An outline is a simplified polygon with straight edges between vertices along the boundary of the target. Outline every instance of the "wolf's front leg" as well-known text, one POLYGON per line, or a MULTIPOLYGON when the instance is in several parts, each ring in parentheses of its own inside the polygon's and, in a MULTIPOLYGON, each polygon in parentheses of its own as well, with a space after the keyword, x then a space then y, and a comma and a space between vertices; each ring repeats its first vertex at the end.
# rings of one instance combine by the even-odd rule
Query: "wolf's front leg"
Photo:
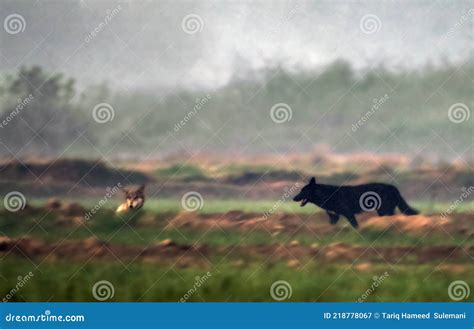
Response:
POLYGON ((330 220, 330 224, 335 225, 338 221, 340 216, 336 213, 328 211, 327 212, 328 216, 329 214, 330 220))

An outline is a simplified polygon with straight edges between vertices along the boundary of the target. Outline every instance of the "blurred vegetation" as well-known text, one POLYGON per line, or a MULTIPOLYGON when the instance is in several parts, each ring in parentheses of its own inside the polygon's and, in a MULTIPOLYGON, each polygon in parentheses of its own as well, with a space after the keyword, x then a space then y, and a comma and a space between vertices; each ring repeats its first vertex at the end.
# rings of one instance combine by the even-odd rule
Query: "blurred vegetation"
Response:
POLYGON ((60 74, 53 74, 44 71, 38 66, 30 68, 21 68, 16 76, 6 76, 0 83, 0 105, 1 121, 9 119, 0 130, 0 138, 3 143, 0 151, 4 154, 19 153, 17 152, 40 154, 44 156, 57 154, 67 148, 83 131, 86 137, 93 138, 87 128, 88 121, 76 103, 70 101, 75 93, 74 79, 67 79, 60 74))
MULTIPOLYGON (((205 200, 204 206, 196 213, 203 214, 217 214, 237 210, 246 213, 252 213, 263 214, 275 205, 275 200, 265 199, 254 200, 234 198, 230 200, 216 199, 209 198, 205 200)), ((145 206, 148 212, 162 216, 168 215, 173 216, 183 210, 180 198, 160 198, 158 199, 147 199, 145 206)), ((293 201, 289 198, 275 210, 275 213, 282 213, 303 214, 307 215, 325 211, 315 206, 310 206, 301 207, 299 203, 293 201)), ((440 202, 429 200, 409 202, 412 206, 421 212, 427 214, 443 213, 448 208, 452 205, 452 202, 440 202)), ((78 202, 87 208, 92 208, 99 200, 93 197, 69 198, 64 197, 60 199, 65 202, 78 202)), ((464 201, 455 208, 453 213, 470 213, 474 212, 474 202, 470 201, 464 201)), ((27 201, 36 206, 43 206, 47 201, 47 199, 41 198, 32 198, 27 201)), ((107 208, 114 209, 123 201, 117 199, 107 201, 107 208)), ((4 205, 0 203, 0 209, 3 209, 4 205)))
MULTIPOLYGON (((135 262, 127 264, 127 268, 117 262, 90 261, 85 265, 81 262, 69 262, 41 263, 41 273, 35 270, 34 277, 9 301, 96 301, 92 295, 91 288, 99 280, 107 280, 113 284, 115 293, 112 301, 179 301, 194 285, 196 278, 210 271, 211 275, 207 280, 187 301, 195 301, 273 301, 269 292, 272 283, 278 280, 284 280, 290 283, 292 290, 292 295, 288 302, 301 301, 357 301, 373 283, 373 276, 388 272, 390 276, 383 281, 365 301, 370 302, 451 301, 447 293, 447 288, 452 281, 459 279, 459 273, 444 271, 433 271, 433 265, 392 265, 382 264, 373 266, 370 271, 361 272, 347 269, 348 265, 310 263, 303 271, 290 268, 283 263, 277 264, 270 263, 252 262, 242 267, 234 266, 232 260, 219 263, 217 268, 200 268, 196 267, 178 268, 179 275, 165 267, 135 262), (429 278, 428 284, 418 284, 429 278)), ((33 269, 29 260, 20 260, 10 257, 1 261, 3 279, 0 283, 0 293, 5 295, 16 285, 18 273, 27 273, 33 269)), ((473 270, 471 265, 466 265, 463 277, 472 287, 473 279, 466 274, 473 270)), ((472 294, 465 301, 473 301, 472 294)))
MULTIPOLYGON (((27 238, 62 244, 66 240, 84 240, 92 237, 100 244, 102 240, 114 245, 141 246, 153 246, 167 239, 181 246, 202 245, 225 252, 191 259, 192 263, 180 264, 174 259, 168 264, 164 258, 152 263, 137 258, 131 260, 123 255, 109 254, 110 258, 93 258, 83 261, 52 256, 32 255, 27 259, 21 253, 7 252, 0 260, 1 276, 0 291, 5 297, 18 282, 18 275, 34 271, 34 277, 9 301, 94 301, 90 288, 99 280, 109 280, 113 285, 116 292, 112 301, 177 301, 193 286, 195 278, 209 271, 213 274, 188 301, 272 301, 269 291, 271 284, 278 280, 286 280, 291 284, 293 292, 290 301, 356 301, 372 284, 374 275, 379 276, 386 271, 391 275, 365 301, 450 301, 446 291, 451 282, 462 277, 471 285, 473 267, 468 257, 462 260, 444 259, 441 267, 438 259, 419 264, 416 257, 408 256, 391 263, 361 260, 355 260, 352 264, 337 260, 329 261, 300 257, 301 266, 295 267, 287 260, 276 257, 262 261, 262 257, 233 247, 246 248, 272 246, 289 246, 296 240, 301 247, 320 248, 340 243, 373 248, 383 247, 424 248, 451 245, 462 247, 468 250, 472 246, 473 240, 458 232, 447 235, 445 231, 432 231, 427 234, 423 231, 405 232, 401 234, 399 230, 362 230, 356 235, 350 226, 341 223, 339 229, 331 234, 321 234, 304 230, 284 231, 277 234, 264 230, 241 231, 225 229, 204 230, 188 227, 168 228, 169 221, 181 211, 178 200, 152 201, 135 215, 120 217, 113 214, 112 204, 108 204, 83 225, 73 226, 61 220, 61 215, 44 209, 37 211, 27 208, 19 221, 19 213, 0 211, 0 230, 10 238, 27 238), (429 284, 420 285, 421 280, 429 284), (34 265, 40 265, 36 271, 34 265)), ((264 211, 272 202, 206 202, 200 213, 224 212, 234 209, 250 209, 249 211, 264 211)), ((472 203, 459 207, 455 212, 467 212, 473 207, 472 203)), ((277 212, 293 212, 286 203, 277 212)), ((472 296, 465 301, 472 301, 472 296)))
MULTIPOLYGON (((112 210, 119 204, 111 200, 98 213, 93 215, 87 225, 77 227, 71 230, 71 226, 58 224, 59 215, 46 210, 22 215, 22 220, 18 220, 18 213, 12 213, 5 210, 0 212, 0 232, 4 232, 10 237, 22 237, 27 231, 29 236, 53 242, 67 235, 69 239, 83 239, 93 236, 116 244, 146 245, 170 238, 179 244, 192 244, 198 240, 202 243, 222 246, 236 244, 242 245, 267 243, 272 244, 288 243, 295 238, 303 245, 310 245, 316 242, 320 245, 326 245, 335 241, 333 235, 316 235, 308 230, 284 232, 273 236, 271 232, 255 230, 244 234, 235 231, 219 229, 208 231, 204 235, 202 230, 183 227, 175 229, 167 227, 172 219, 183 211, 180 200, 148 200, 145 206, 139 213, 117 217, 112 210), (32 226, 32 220, 41 218, 41 225, 32 226), (119 230, 121 234, 113 234, 119 230)), ((420 236, 418 232, 405 232, 402 236, 398 230, 377 231, 365 230, 355 235, 352 228, 342 218, 337 235, 338 241, 360 245, 389 246, 407 246, 420 244, 420 236)), ((201 215, 222 214, 236 210, 260 216, 274 205, 275 201, 256 201, 244 200, 236 201, 206 200, 202 209, 196 212, 201 215)), ((448 237, 445 232, 432 232, 423 237, 422 245, 440 245, 448 243, 472 245, 473 239, 466 240, 466 234, 453 234, 448 237)), ((324 212, 314 206, 300 207, 298 203, 289 200, 275 210, 275 214, 297 214, 302 216, 301 221, 303 226, 305 216, 324 212)), ((437 202, 434 206, 428 202, 414 202, 412 206, 426 214, 444 212, 451 204, 437 202)), ((474 202, 463 202, 452 213, 461 214, 473 213, 474 202)), ((97 200, 80 200, 85 207, 84 213, 97 205, 97 200)), ((324 224, 329 221, 324 213, 322 218, 306 219, 324 224)), ((30 200, 33 206, 44 206, 45 200, 30 200)))
MULTIPOLYGON (((264 230, 241 231, 217 229, 204 231, 190 228, 169 229, 165 228, 176 212, 168 212, 160 205, 160 212, 141 211, 133 221, 116 217, 111 210, 101 209, 86 225, 77 227, 59 224, 57 216, 53 213, 24 216, 18 221, 18 213, 0 212, 0 230, 7 233, 10 238, 26 237, 43 240, 53 243, 63 243, 66 235, 68 240, 84 240, 92 237, 112 244, 134 246, 152 246, 168 238, 180 245, 206 245, 217 250, 228 247, 232 252, 207 256, 205 264, 196 259, 186 265, 166 262, 149 263, 140 259, 131 259, 115 255, 108 259, 90 259, 86 262, 78 260, 42 256, 26 258, 22 254, 8 253, 0 260, 1 276, 0 291, 4 296, 17 284, 19 274, 34 272, 34 277, 9 301, 94 301, 90 288, 99 280, 109 280, 113 285, 116 292, 112 301, 177 301, 193 286, 195 278, 209 271, 213 274, 188 301, 272 301, 269 291, 271 284, 278 280, 286 280, 291 284, 293 292, 290 301, 356 301, 372 284, 374 275, 379 276, 386 271, 391 274, 365 301, 450 301, 446 291, 451 282, 462 277, 471 285, 473 265, 467 260, 453 262, 449 259, 445 259, 444 267, 439 266, 439 260, 419 264, 415 258, 407 257, 394 263, 357 261, 351 264, 335 261, 324 262, 304 257, 299 259, 303 267, 292 267, 286 259, 272 258, 263 262, 256 254, 234 251, 234 245, 240 248, 287 245, 296 239, 301 246, 312 247, 315 243, 318 248, 333 245, 335 241, 356 246, 425 248, 453 244, 469 249, 473 242, 463 234, 455 234, 448 237, 445 232, 407 232, 402 234, 397 230, 365 230, 356 235, 350 226, 342 226, 338 232, 333 234, 316 234, 307 231, 285 232, 276 235, 264 230), (34 218, 40 218, 40 225, 32 225, 34 218), (170 263, 179 274, 169 270, 170 263), (40 265, 40 271, 35 270, 33 264, 40 265), (420 285, 421 280, 429 283, 420 285)), ((472 301, 472 296, 465 301, 472 301)))
POLYGON ((156 176, 160 178, 166 179, 170 179, 190 181, 208 180, 209 179, 206 174, 199 166, 193 165, 185 165, 187 164, 182 165, 176 164, 156 170, 156 176))
POLYGON ((78 91, 73 80, 57 73, 45 72, 39 67, 22 68, 15 76, 5 76, 0 82, 0 113, 5 119, 15 108, 19 101, 32 94, 35 99, 0 131, 0 137, 4 145, 0 149, 2 154, 21 153, 46 155, 63 153, 94 157, 104 153, 138 155, 205 150, 232 152, 244 148, 245 152, 277 152, 309 150, 317 144, 327 144, 340 152, 369 151, 378 152, 401 151, 415 154, 419 152, 444 158, 454 158, 469 147, 472 132, 469 120, 456 125, 448 120, 448 108, 455 103, 465 103, 469 108, 473 106, 472 80, 474 73, 474 63, 472 59, 461 65, 447 63, 442 66, 428 66, 416 71, 390 71, 380 66, 367 71, 356 71, 347 62, 337 61, 317 72, 286 72, 277 68, 265 71, 253 78, 235 78, 226 86, 217 90, 174 90, 170 92, 140 90, 115 92, 105 83, 78 91), (278 125, 270 119, 270 108, 277 103, 286 103, 292 108, 292 120, 278 125), (92 119, 92 110, 96 104, 105 102, 113 106, 115 113, 113 121, 101 124, 92 119), (351 127, 370 110, 375 101, 385 96, 389 98, 355 132, 351 127), (174 127, 209 93, 210 98, 179 130, 174 127), (162 143, 170 133, 174 137, 162 143), (79 134, 84 134, 73 145, 79 134))

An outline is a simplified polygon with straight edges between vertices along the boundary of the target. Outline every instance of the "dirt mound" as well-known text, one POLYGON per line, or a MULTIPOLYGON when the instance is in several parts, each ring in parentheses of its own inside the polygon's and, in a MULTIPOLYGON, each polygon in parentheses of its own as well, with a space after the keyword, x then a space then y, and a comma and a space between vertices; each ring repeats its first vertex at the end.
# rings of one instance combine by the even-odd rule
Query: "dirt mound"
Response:
POLYGON ((239 211, 231 211, 223 214, 199 214, 186 212, 182 212, 170 220, 165 229, 185 228, 201 230, 233 230, 250 231, 255 229, 259 229, 276 234, 283 232, 294 234, 301 231, 305 231, 322 233, 334 230, 336 228, 328 224, 324 214, 306 215, 284 214, 274 214, 267 217, 260 213, 246 213, 239 211))
POLYGON ((464 265, 456 264, 442 264, 444 265, 440 265, 437 269, 440 271, 449 272, 458 274, 463 273, 468 271, 468 267, 464 265))
POLYGON ((86 209, 79 204, 74 202, 68 204, 63 207, 61 207, 61 211, 64 216, 83 216, 86 210, 86 209))
POLYGON ((430 216, 430 217, 422 215, 409 216, 401 215, 393 215, 395 216, 375 217, 370 218, 363 223, 361 227, 363 229, 370 229, 385 230, 391 228, 396 228, 401 231, 406 232, 414 232, 427 231, 433 229, 446 229, 453 221, 449 218, 443 218, 440 216, 430 216))
MULTIPOLYGON (((218 229, 247 231, 257 229, 265 230, 276 235, 283 232, 291 234, 301 232, 306 232, 320 234, 325 234, 340 231, 343 224, 348 225, 345 219, 341 218, 337 225, 330 225, 326 214, 320 213, 309 215, 285 214, 273 214, 267 217, 259 213, 244 213, 240 211, 232 211, 224 214, 199 214, 187 212, 182 212, 170 220, 165 229, 178 228, 182 227, 201 230, 209 230, 218 229)), ((397 232, 408 232, 419 234, 432 230, 436 230, 469 234, 473 231, 472 218, 464 215, 447 217, 418 215, 414 216, 397 215, 380 217, 367 213, 357 216, 362 230, 371 230, 384 231, 388 229, 393 229, 397 232)))
POLYGON ((87 210, 78 203, 74 202, 64 204, 58 198, 53 198, 49 199, 44 208, 46 210, 57 214, 57 218, 56 222, 60 225, 71 226, 77 226, 85 224, 85 215, 87 210))
POLYGON ((246 171, 240 174, 236 175, 232 175, 224 178, 223 181, 226 183, 239 185, 254 184, 260 181, 267 182, 292 181, 299 181, 301 178, 306 176, 305 174, 297 171, 272 170, 267 172, 251 171, 246 171))
POLYGON ((449 245, 443 246, 434 246, 418 248, 410 246, 390 247, 353 246, 345 243, 335 243, 322 248, 321 253, 325 259, 336 261, 343 261, 352 262, 356 260, 364 260, 370 262, 379 262, 396 263, 404 261, 420 263, 428 263, 434 261, 438 261, 446 259, 468 261, 469 257, 465 254, 467 249, 469 253, 474 251, 474 247, 466 247, 464 251, 462 247, 449 245))
POLYGON ((246 213, 239 211, 232 211, 222 214, 197 214, 189 212, 182 212, 173 218, 165 228, 166 229, 180 228, 183 227, 197 229, 223 229, 227 230, 234 229, 238 229, 253 228, 255 224, 264 225, 262 223, 266 221, 262 214, 246 213))
POLYGON ((197 247, 186 245, 179 245, 172 242, 160 243, 148 247, 124 245, 115 245, 99 240, 94 237, 83 240, 68 240, 57 243, 50 243, 40 240, 27 237, 16 239, 12 239, 3 235, 0 239, 0 255, 3 253, 12 253, 21 257, 35 258, 52 260, 63 259, 85 261, 100 259, 115 261, 129 261, 138 259, 149 262, 178 262, 179 265, 186 266, 189 264, 206 265, 207 259, 202 256, 209 254, 209 248, 205 247, 197 247))
POLYGON ((326 258, 331 259, 356 259, 357 255, 356 256, 357 250, 357 249, 348 244, 344 243, 333 243, 325 247, 322 251, 326 258))
POLYGON ((62 205, 61 201, 57 198, 50 198, 47 202, 44 209, 53 211, 55 210, 59 210, 60 209, 62 205))
POLYGON ((373 264, 368 262, 361 262, 363 263, 356 264, 354 267, 355 270, 362 272, 367 272, 372 270, 373 268, 373 264))
POLYGON ((4 236, 0 236, 0 252, 2 251, 6 251, 10 249, 12 245, 12 241, 14 241, 8 237, 4 236))
MULTIPOLYGON (((352 263, 356 261, 369 264, 376 263, 390 263, 394 264, 402 261, 416 264, 445 261, 471 262, 469 255, 474 252, 474 246, 464 247, 453 245, 435 246, 418 248, 414 247, 381 247, 359 246, 342 243, 336 243, 321 247, 303 246, 298 243, 263 245, 237 246, 219 246, 178 244, 168 239, 146 247, 112 244, 92 238, 81 240, 68 240, 53 244, 40 240, 29 238, 12 239, 7 237, 0 237, 0 253, 13 253, 21 257, 38 257, 42 259, 46 257, 50 260, 61 259, 85 260, 102 259, 114 261, 141 261, 157 263, 178 261, 181 266, 196 265, 209 266, 209 259, 226 258, 231 255, 239 259, 246 258, 259 258, 274 262, 286 261, 289 267, 295 267, 306 264, 308 261, 325 262, 352 263)), ((363 265, 359 270, 366 270, 371 267, 363 265)))
POLYGON ((150 180, 145 174, 134 171, 118 170, 108 167, 103 162, 77 159, 58 159, 60 160, 44 163, 23 163, 16 161, 6 163, 1 166, 0 173, 3 181, 36 181, 38 176, 42 182, 51 183, 57 182, 62 184, 67 183, 79 184, 93 186, 103 186, 114 185, 124 181, 124 176, 130 181, 136 182, 137 184, 144 183, 150 180))
POLYGON ((44 241, 27 237, 16 239, 12 239, 3 235, 0 239, 0 252, 8 252, 12 251, 29 257, 46 253, 48 249, 47 245, 44 241))

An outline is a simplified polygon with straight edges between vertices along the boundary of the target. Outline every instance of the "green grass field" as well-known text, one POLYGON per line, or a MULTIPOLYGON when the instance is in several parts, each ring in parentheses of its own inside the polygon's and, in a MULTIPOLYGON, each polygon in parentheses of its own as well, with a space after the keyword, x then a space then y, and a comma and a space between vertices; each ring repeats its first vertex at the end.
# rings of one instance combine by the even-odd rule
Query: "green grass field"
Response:
MULTIPOLYGON (((27 235, 50 241, 55 241, 63 237, 70 239, 82 239, 94 236, 99 239, 113 243, 119 243, 137 245, 146 245, 168 239, 184 244, 192 244, 197 241, 211 245, 258 244, 287 243, 296 239, 303 245, 310 245, 314 243, 325 245, 334 242, 334 234, 320 234, 316 231, 294 230, 284 231, 276 235, 264 230, 255 230, 248 232, 238 232, 231 230, 218 229, 212 230, 195 230, 185 227, 181 227, 177 229, 165 229, 170 220, 182 210, 180 202, 171 200, 151 201, 146 203, 146 209, 132 215, 119 217, 110 212, 115 208, 108 204, 94 216, 86 225, 72 228, 57 225, 55 214, 44 211, 40 212, 34 216, 34 220, 19 220, 17 213, 4 212, 0 219, 0 231, 11 237, 27 235), (145 224, 141 224, 141 219, 151 219, 145 224)), ((403 234, 395 230, 388 230, 383 232, 375 230, 367 230, 355 232, 345 221, 341 219, 337 233, 337 242, 342 242, 361 245, 390 246, 408 246, 420 243, 424 245, 436 245, 442 243, 458 244, 463 243, 474 243, 473 239, 466 239, 465 235, 454 235, 448 236, 442 232, 434 232, 421 238, 418 233, 407 232, 403 234)), ((255 213, 267 211, 273 204, 268 201, 224 201, 215 200, 208 202, 197 214, 224 214, 229 211, 239 209, 243 212, 250 208, 255 213)), ((314 219, 308 219, 304 223, 304 216, 299 224, 303 229, 308 222, 325 224, 327 220, 320 210, 312 206, 300 207, 291 203, 285 203, 276 212, 304 215, 314 214, 321 215, 314 219)), ((457 209, 457 213, 468 213, 474 207, 474 203, 464 204, 457 209)), ((414 203, 416 207, 422 211, 429 206, 422 203, 414 203)), ((90 201, 84 203, 87 209, 94 206, 90 201)), ((448 206, 439 204, 434 208, 441 209, 448 206)), ((43 204, 42 200, 37 200, 34 204, 43 204)))
MULTIPOLYGON (((243 212, 260 213, 264 213, 274 206, 277 200, 258 200, 240 199, 234 200, 204 199, 203 206, 197 213, 209 214, 224 213, 229 211, 238 210, 243 212)), ((157 213, 177 213, 184 210, 179 199, 152 199, 146 201, 146 211, 157 213)), ((422 213, 428 214, 441 213, 447 210, 453 203, 447 202, 414 201, 409 203, 422 213)), ((300 207, 299 203, 288 200, 277 208, 275 213, 285 213, 310 214, 322 212, 320 208, 310 205, 304 207, 300 207)), ((458 205, 454 212, 463 213, 474 212, 474 202, 464 202, 458 205)), ((85 208, 91 208, 99 201, 96 199, 86 198, 79 201, 85 208)), ((38 198, 33 200, 28 200, 32 205, 41 206, 47 202, 47 199, 38 198)), ((120 203, 115 200, 109 200, 104 208, 115 209, 120 203)), ((64 198, 63 202, 74 202, 78 200, 64 198)), ((3 206, 4 205, 0 205, 0 210, 3 206)))
MULTIPOLYGON (((360 297, 365 301, 450 301, 447 290, 450 283, 457 280, 463 280, 472 287, 474 267, 468 256, 452 261, 449 256, 421 262, 411 256, 392 264, 382 261, 359 259, 352 261, 333 259, 324 260, 295 256, 296 265, 286 258, 270 257, 272 252, 257 255, 249 250, 274 246, 288 246, 297 241, 299 248, 310 249, 315 245, 319 248, 341 243, 351 246, 364 247, 368 250, 397 247, 427 248, 452 245, 468 250, 474 243, 472 235, 456 231, 449 233, 435 230, 427 232, 367 229, 355 231, 342 220, 332 231, 319 232, 317 227, 328 227, 327 220, 315 207, 300 207, 292 202, 283 204, 278 213, 297 214, 322 223, 315 226, 316 231, 286 229, 277 233, 261 229, 246 230, 190 227, 165 228, 182 209, 179 200, 151 200, 137 215, 120 217, 113 214, 114 203, 108 203, 83 226, 59 224, 60 214, 40 209, 29 213, 0 211, 0 234, 12 238, 26 237, 52 244, 75 240, 84 240, 93 237, 113 245, 151 247, 168 238, 178 245, 204 245, 211 250, 223 250, 213 255, 180 262, 182 254, 149 262, 142 259, 102 258, 79 259, 55 256, 46 259, 45 255, 26 256, 19 252, 0 252, 0 294, 7 296, 18 282, 18 277, 33 271, 34 277, 8 300, 15 301, 94 301, 92 288, 96 282, 107 279, 114 287, 113 301, 178 301, 183 298, 188 301, 273 301, 270 289, 274 282, 284 280, 291 286, 291 295, 286 301, 357 301, 360 297), (212 275, 194 291, 196 279, 208 272, 212 275), (373 289, 374 277, 379 277, 387 271, 388 277, 373 289), (240 252, 232 252, 234 247, 239 248, 240 252)), ((273 206, 273 202, 244 200, 230 201, 208 200, 199 215, 223 214, 236 208, 243 212, 262 213, 273 206)), ((427 203, 415 203, 414 206, 423 211, 439 212, 450 205, 440 203, 433 208, 427 203)), ((456 209, 458 217, 472 213, 473 203, 466 203, 456 209)), ((82 203, 88 209, 94 205, 92 199, 82 203)), ((45 200, 35 200, 34 206, 42 205, 45 200)), ((473 301, 473 295, 466 300, 473 301)))
MULTIPOLYGON (((451 273, 444 271, 433 271, 432 265, 399 265, 393 268, 385 265, 375 266, 371 272, 359 272, 352 269, 351 265, 326 265, 312 264, 301 271, 289 268, 283 264, 263 265, 259 262, 248 264, 243 268, 237 268, 229 262, 221 265, 216 269, 182 268, 169 268, 148 264, 132 264, 125 268, 121 264, 113 263, 89 262, 87 265, 62 261, 57 263, 41 265, 40 272, 36 270, 32 280, 16 295, 14 300, 43 301, 96 301, 91 293, 91 287, 100 280, 107 280, 113 284, 115 293, 111 301, 179 301, 193 287, 197 276, 202 276, 209 271, 212 275, 186 301, 273 301, 270 292, 272 283, 282 279, 291 285, 292 293, 288 301, 357 301, 374 283, 373 275, 380 276, 387 272, 388 276, 364 301, 450 301, 447 291, 449 284, 460 277, 460 273, 451 273)), ((19 273, 27 273, 32 270, 31 262, 24 260, 2 261, 2 275, 9 281, 15 282, 19 273)), ((471 264, 461 276, 471 287, 474 283, 473 277, 468 275, 474 268, 471 264)), ((6 295, 9 290, 9 285, 1 284, 1 292, 6 295)))

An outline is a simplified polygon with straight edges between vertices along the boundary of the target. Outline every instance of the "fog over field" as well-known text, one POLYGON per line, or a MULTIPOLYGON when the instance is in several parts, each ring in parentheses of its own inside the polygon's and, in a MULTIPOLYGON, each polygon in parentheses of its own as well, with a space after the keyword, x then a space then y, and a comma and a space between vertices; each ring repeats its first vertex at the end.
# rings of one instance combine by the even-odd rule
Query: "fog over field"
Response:
POLYGON ((181 3, 161 1, 90 1, 2 1, 0 7, 4 28, 0 31, 1 113, 8 115, 21 99, 32 93, 35 97, 19 120, 14 120, 0 132, 3 143, 2 153, 23 155, 32 153, 53 154, 64 152, 97 156, 90 142, 103 152, 113 149, 112 155, 138 153, 154 156, 173 153, 240 150, 269 153, 311 150, 315 145, 324 144, 336 152, 407 152, 414 155, 421 154, 443 159, 472 158, 472 129, 468 119, 458 124, 449 120, 448 111, 452 105, 462 103, 456 108, 462 117, 472 110, 473 52, 473 17, 472 2, 388 2, 362 1, 347 3, 292 1, 267 2, 189 1, 181 3), (92 120, 94 105, 108 103, 113 110, 113 120, 102 125, 92 120), (20 33, 10 33, 5 29, 8 15, 21 14, 20 33), (277 112, 285 122, 277 123, 271 117, 271 108, 278 103, 277 112), (21 131, 20 138, 10 138, 13 131, 21 131), (54 84, 50 94, 43 89, 54 84), (41 70, 31 71, 37 65, 41 70))
POLYGON ((232 302, 435 302, 474 302, 474 200, 473 150, 474 69, 474 2, 409 0, 371 1, 286 1, 248 0, 198 1, 0 0, 0 299, 11 302, 19 301, 232 302))
POLYGON ((261 70, 278 67, 291 72, 311 72, 341 58, 361 69, 381 64, 396 71, 403 68, 418 69, 429 63, 444 65, 446 61, 460 63, 472 54, 472 14, 462 26, 456 27, 462 20, 461 15, 469 13, 472 3, 462 1, 450 3, 395 3, 368 1, 359 1, 360 7, 345 3, 281 1, 272 3, 210 1, 195 3, 191 1, 180 4, 173 1, 163 2, 135 1, 89 1, 72 2, 44 1, 33 5, 28 1, 4 1, 0 4, 2 13, 19 12, 26 18, 26 29, 22 35, 13 38, 1 33, 2 53, 5 58, 0 65, 3 70, 10 70, 18 64, 39 64, 50 70, 59 70, 75 77, 83 84, 107 80, 116 85, 130 89, 163 87, 214 88, 224 86, 237 77, 253 78, 261 70), (192 13, 202 17, 202 30, 194 35, 184 34, 181 25, 183 17, 192 13), (377 33, 366 35, 359 28, 361 17, 372 12, 380 18, 380 27, 377 33), (120 6, 121 10, 91 43, 83 44, 86 37, 103 20, 108 11, 120 6), (456 29, 447 39, 446 35, 451 29, 456 29))

